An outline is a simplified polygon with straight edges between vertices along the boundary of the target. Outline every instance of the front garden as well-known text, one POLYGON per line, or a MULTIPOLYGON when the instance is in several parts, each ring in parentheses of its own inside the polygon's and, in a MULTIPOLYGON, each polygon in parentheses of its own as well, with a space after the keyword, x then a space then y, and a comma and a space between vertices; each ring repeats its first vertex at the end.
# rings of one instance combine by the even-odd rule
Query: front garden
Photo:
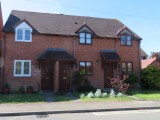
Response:
POLYGON ((0 103, 24 103, 39 102, 45 102, 45 99, 43 95, 39 93, 33 93, 31 94, 0 94, 0 103))
MULTIPOLYGON (((87 79, 82 76, 78 74, 77 73, 75 84, 75 91, 68 95, 66 93, 62 94, 55 94, 53 97, 56 103, 57 102, 62 102, 60 101, 67 102, 77 101, 84 102, 95 102, 100 101, 98 102, 120 101, 124 101, 139 100, 137 99, 144 100, 160 100, 160 68, 157 68, 153 66, 147 68, 142 71, 142 90, 134 90, 131 88, 136 86, 137 78, 134 74, 130 75, 128 76, 130 77, 124 76, 122 80, 120 77, 115 78, 111 78, 111 81, 112 89, 107 91, 106 90, 96 89, 90 85, 90 84, 87 79)), ((30 94, 0 94, 0 103, 18 103, 37 102, 47 102, 43 94, 37 93, 34 93, 30 94)), ((7 84, 6 83, 6 88, 9 88, 7 84)))

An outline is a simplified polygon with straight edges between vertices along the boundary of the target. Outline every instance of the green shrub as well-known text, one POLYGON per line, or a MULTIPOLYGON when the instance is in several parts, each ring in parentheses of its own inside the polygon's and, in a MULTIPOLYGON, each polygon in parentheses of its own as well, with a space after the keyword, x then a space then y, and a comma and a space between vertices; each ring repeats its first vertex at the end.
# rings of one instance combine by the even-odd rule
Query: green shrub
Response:
POLYGON ((95 93, 95 97, 97 98, 101 98, 102 96, 102 94, 101 89, 97 89, 95 93))
POLYGON ((93 91, 93 92, 97 90, 92 86, 90 85, 80 85, 82 86, 78 86, 76 89, 77 92, 86 92, 93 91))
POLYGON ((79 92, 84 92, 95 91, 96 89, 92 86, 90 84, 90 82, 89 82, 87 77, 83 75, 82 76, 79 72, 75 72, 75 81, 74 82, 76 91, 79 92))
POLYGON ((106 93, 102 93, 102 97, 105 98, 109 95, 106 93))
POLYGON ((80 96, 80 98, 83 98, 81 99, 85 98, 85 94, 83 92, 80 96))
POLYGON ((112 88, 110 92, 110 96, 111 98, 115 97, 115 92, 112 88))
POLYGON ((127 83, 131 85, 132 84, 137 84, 138 80, 138 76, 134 73, 130 73, 132 74, 129 74, 125 81, 125 83, 127 83))
POLYGON ((88 96, 86 97, 90 98, 94 98, 95 97, 93 92, 92 91, 86 95, 88 96))
POLYGON ((117 97, 123 97, 124 96, 122 92, 121 94, 120 91, 117 95, 117 97))
POLYGON ((142 87, 145 89, 155 89, 160 90, 160 68, 159 68, 155 66, 150 66, 142 70, 142 87))

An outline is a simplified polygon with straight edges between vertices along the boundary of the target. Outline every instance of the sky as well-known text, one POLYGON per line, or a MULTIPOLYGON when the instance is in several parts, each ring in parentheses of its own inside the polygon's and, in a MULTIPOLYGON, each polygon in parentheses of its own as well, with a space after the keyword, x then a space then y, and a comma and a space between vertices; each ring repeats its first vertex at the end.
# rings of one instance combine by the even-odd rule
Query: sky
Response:
POLYGON ((0 0, 1 2, 2 11, 3 19, 3 24, 6 24, 5 23, 8 18, 8 17, 12 10, 32 11, 36 12, 51 13, 63 14, 70 15, 87 16, 103 18, 111 18, 118 19, 136 33, 143 39, 141 43, 141 47, 150 55, 151 52, 160 52, 160 37, 159 39, 160 33, 160 0, 0 0))

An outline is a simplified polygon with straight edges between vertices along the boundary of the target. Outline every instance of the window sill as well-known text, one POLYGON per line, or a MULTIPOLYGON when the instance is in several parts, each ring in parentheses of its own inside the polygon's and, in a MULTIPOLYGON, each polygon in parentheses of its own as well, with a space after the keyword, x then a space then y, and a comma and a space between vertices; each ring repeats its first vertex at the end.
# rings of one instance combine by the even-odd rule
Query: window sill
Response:
POLYGON ((31 75, 14 75, 14 77, 31 77, 31 75))
POLYGON ((15 40, 15 42, 32 42, 32 40, 15 40))

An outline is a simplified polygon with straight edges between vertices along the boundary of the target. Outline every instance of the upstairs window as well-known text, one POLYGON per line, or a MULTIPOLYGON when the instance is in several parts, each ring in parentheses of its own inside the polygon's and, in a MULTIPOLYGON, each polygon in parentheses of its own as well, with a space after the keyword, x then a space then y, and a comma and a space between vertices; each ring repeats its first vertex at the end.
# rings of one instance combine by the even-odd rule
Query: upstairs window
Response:
POLYGON ((91 33, 80 33, 79 36, 80 36, 80 40, 79 43, 82 44, 92 44, 92 37, 91 33))
POLYGON ((126 35, 122 35, 121 38, 121 45, 131 46, 132 44, 132 36, 126 35))
POLYGON ((133 71, 133 66, 132 62, 122 62, 122 74, 127 74, 125 75, 132 73, 133 71))
POLYGON ((93 66, 92 62, 86 61, 88 62, 84 61, 81 61, 79 64, 79 71, 81 75, 93 75, 93 66))
POLYGON ((22 28, 16 30, 16 41, 23 42, 31 42, 32 41, 31 37, 32 37, 31 33, 31 29, 20 29, 22 28))

